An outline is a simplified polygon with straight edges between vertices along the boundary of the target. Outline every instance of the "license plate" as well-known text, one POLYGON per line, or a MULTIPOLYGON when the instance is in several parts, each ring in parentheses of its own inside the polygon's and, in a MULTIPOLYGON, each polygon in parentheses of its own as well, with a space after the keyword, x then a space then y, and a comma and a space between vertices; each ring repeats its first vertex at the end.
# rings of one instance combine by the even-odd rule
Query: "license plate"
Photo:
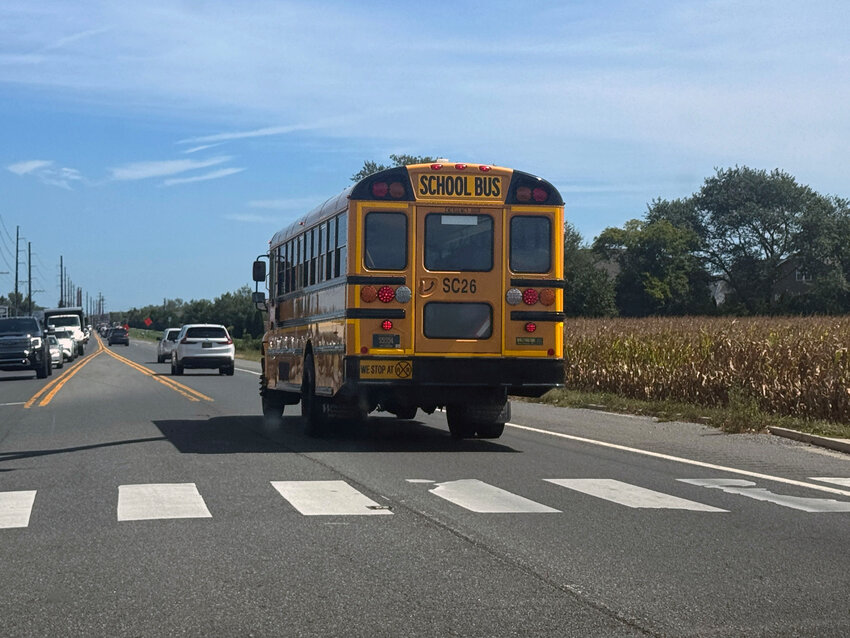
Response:
POLYGON ((213 346, 212 342, 203 342, 202 344, 202 348, 210 348, 213 346))
POLYGON ((412 376, 412 364, 410 361, 398 360, 388 360, 384 361, 361 361, 359 367, 360 379, 410 379, 412 376))

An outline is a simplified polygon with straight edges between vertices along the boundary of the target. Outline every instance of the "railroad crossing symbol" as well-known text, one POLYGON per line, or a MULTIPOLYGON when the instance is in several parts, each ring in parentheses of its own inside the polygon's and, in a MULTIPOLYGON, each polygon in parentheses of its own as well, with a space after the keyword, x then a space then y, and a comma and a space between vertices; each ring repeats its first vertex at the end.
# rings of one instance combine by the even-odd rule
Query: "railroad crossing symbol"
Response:
POLYGON ((410 362, 406 361, 401 361, 396 364, 395 369, 396 376, 399 378, 410 378, 412 371, 412 367, 410 362))

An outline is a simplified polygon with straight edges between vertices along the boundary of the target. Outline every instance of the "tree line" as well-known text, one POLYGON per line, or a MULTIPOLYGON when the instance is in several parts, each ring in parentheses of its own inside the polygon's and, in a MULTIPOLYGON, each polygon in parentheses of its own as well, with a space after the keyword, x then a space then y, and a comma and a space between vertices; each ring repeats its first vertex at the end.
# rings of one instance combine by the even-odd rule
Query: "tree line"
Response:
POLYGON ((257 309, 251 299, 252 289, 248 284, 235 291, 225 293, 211 301, 205 299, 186 301, 179 299, 166 299, 162 304, 133 308, 128 311, 110 313, 110 322, 126 322, 130 327, 160 331, 170 327, 177 327, 189 323, 212 323, 225 325, 233 338, 244 339, 256 339, 262 336, 265 330, 264 326, 263 313, 257 309), (149 318, 152 322, 149 327, 144 321, 149 318))
POLYGON ((737 167, 717 170, 691 197, 673 200, 657 199, 650 203, 643 218, 630 220, 621 227, 608 227, 588 246, 573 226, 567 223, 565 243, 566 311, 569 316, 664 316, 712 314, 754 315, 769 314, 840 314, 850 312, 850 201, 820 194, 781 170, 768 171, 737 167))

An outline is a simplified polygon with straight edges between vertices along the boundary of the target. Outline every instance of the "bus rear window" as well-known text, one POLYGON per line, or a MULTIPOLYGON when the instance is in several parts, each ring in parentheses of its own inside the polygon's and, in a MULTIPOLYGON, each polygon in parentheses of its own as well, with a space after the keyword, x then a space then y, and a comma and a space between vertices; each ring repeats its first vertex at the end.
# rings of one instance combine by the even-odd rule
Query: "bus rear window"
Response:
POLYGON ((551 221, 549 217, 531 216, 516 216, 511 219, 510 228, 510 270, 516 273, 544 273, 549 272, 551 265, 551 221))
POLYGON ((433 302, 425 305, 424 310, 424 333, 427 338, 436 339, 488 339, 492 333, 492 307, 485 303, 461 303, 433 302))
POLYGON ((424 262, 427 269, 433 271, 490 271, 493 267, 493 219, 487 215, 458 215, 434 213, 427 215, 425 222, 425 249, 424 262))
POLYGON ((370 212, 365 216, 364 235, 364 264, 366 268, 374 270, 404 270, 407 265, 407 217, 404 213, 388 212, 370 212))

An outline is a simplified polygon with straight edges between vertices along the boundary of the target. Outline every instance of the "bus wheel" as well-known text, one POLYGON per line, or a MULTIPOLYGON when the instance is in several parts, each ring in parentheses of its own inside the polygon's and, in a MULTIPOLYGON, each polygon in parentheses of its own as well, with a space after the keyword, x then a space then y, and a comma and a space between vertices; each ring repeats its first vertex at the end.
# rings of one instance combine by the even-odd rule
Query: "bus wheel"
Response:
POLYGON ((263 424, 267 429, 276 430, 282 427, 283 423, 283 419, 284 405, 266 393, 262 395, 263 424))
POLYGON ((446 406, 446 411, 447 421, 451 436, 455 439, 471 438, 475 435, 476 427, 474 423, 469 420, 468 412, 466 406, 454 404, 446 406))
POLYGON ((304 369, 302 378, 301 409, 305 432, 309 437, 319 437, 325 435, 326 425, 326 420, 323 413, 323 401, 315 394, 315 368, 312 354, 308 354, 304 362, 304 369))

